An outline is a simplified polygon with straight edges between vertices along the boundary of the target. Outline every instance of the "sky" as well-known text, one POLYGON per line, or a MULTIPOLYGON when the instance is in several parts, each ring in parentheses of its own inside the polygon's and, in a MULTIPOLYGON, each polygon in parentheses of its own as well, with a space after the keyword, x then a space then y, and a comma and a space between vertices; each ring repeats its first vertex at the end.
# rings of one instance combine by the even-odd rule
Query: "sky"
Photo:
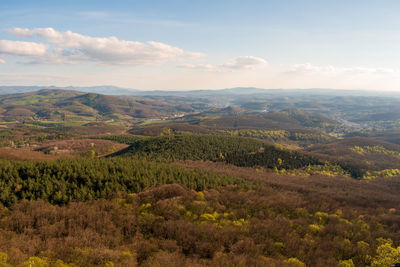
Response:
POLYGON ((60 1, 0 0, 0 85, 79 86, 112 85, 128 88, 147 90, 169 90, 214 89, 236 87, 282 88, 322 88, 400 91, 400 1, 344 0, 327 1, 315 0, 281 0, 277 1, 261 0, 211 0, 171 1, 167 0, 125 1, 79 0, 60 1))

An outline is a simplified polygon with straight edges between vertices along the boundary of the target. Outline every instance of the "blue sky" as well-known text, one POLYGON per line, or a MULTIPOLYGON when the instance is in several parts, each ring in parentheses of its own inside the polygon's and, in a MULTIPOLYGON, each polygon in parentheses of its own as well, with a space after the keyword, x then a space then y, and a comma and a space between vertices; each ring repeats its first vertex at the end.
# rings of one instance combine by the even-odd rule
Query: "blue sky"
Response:
POLYGON ((107 84, 140 89, 179 89, 222 88, 238 86, 253 86, 267 88, 326 88, 392 90, 400 90, 400 20, 399 16, 400 2, 396 1, 342 0, 328 1, 283 0, 277 1, 166 1, 36 1, 0 0, 0 80, 2 85, 94 85, 107 84))

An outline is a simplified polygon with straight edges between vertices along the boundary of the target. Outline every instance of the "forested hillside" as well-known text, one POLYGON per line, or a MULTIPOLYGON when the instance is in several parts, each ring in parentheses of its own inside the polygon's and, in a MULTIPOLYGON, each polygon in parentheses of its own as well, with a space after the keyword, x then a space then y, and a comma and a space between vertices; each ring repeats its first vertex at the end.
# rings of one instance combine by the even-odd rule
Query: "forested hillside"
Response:
POLYGON ((55 161, 32 161, 24 162, 0 160, 0 175, 2 179, 0 185, 0 201, 3 205, 8 206, 19 200, 25 199, 30 200, 43 199, 53 204, 64 204, 74 201, 83 201, 101 198, 106 198, 116 193, 122 192, 131 193, 137 193, 149 188, 164 184, 178 183, 195 190, 202 190, 230 184, 237 184, 246 185, 243 181, 234 177, 195 170, 189 170, 180 167, 164 164, 158 164, 141 160, 137 160, 122 158, 94 159, 87 158, 85 159, 62 159, 55 161))
POLYGON ((391 266, 400 260, 399 192, 400 188, 400 153, 395 115, 385 120, 378 115, 387 112, 388 99, 355 98, 295 94, 298 99, 283 92, 266 95, 258 89, 257 96, 243 94, 236 89, 212 93, 200 91, 180 96, 154 93, 137 97, 110 96, 72 91, 44 90, 30 93, 0 96, 0 229, 0 266, 207 266, 391 266), (355 104, 365 112, 364 117, 354 111, 355 104), (343 102, 337 107, 335 100, 343 102), (379 121, 368 122, 371 118, 379 121))
MULTIPOLYGON (((262 166, 267 168, 284 169, 295 169, 313 165, 321 165, 324 163, 313 157, 296 152, 292 152, 280 149, 273 146, 254 139, 241 137, 234 137, 218 135, 197 135, 187 134, 185 135, 171 135, 156 137, 134 137, 129 147, 114 154, 114 156, 130 156, 143 157, 154 160, 165 160, 169 161, 186 160, 209 160, 226 162, 233 165, 249 167, 252 166, 262 166)), ((122 136, 121 140, 127 142, 122 136)), ((118 141, 118 138, 113 139, 118 141)))
MULTIPOLYGON (((150 185, 173 181, 185 184, 179 177, 198 177, 197 181, 202 182, 201 177, 207 177, 213 180, 220 177, 227 181, 233 175, 242 180, 239 185, 221 186, 217 183, 205 185, 215 187, 196 192, 182 185, 173 184, 156 187, 134 194, 114 193, 105 199, 101 194, 93 196, 102 198, 59 205, 52 205, 44 200, 20 201, 0 210, 0 244, 2 264, 29 266, 45 266, 49 264, 60 266, 174 266, 271 266, 385 266, 396 261, 399 229, 398 220, 400 215, 396 207, 400 204, 397 192, 400 187, 399 180, 377 180, 367 183, 344 177, 311 176, 307 178, 281 175, 249 169, 209 163, 187 162, 186 166, 195 169, 207 169, 220 173, 210 175, 203 172, 178 171, 178 179, 161 181, 157 176, 166 168, 157 164, 142 164, 134 168, 138 176, 144 175, 150 185), (247 189, 247 183, 257 184, 253 189, 247 189)), ((94 180, 81 189, 77 188, 78 183, 68 183, 69 187, 81 190, 97 188, 94 193, 101 188, 122 189, 124 184, 134 185, 133 181, 146 183, 144 179, 123 180, 117 179, 115 187, 109 185, 114 183, 108 180, 104 185, 94 178, 100 174, 99 167, 94 167, 76 173, 93 172, 94 180)), ((37 167, 21 164, 12 168, 15 172, 33 172, 43 165, 55 171, 80 166, 68 162, 37 163, 37 167)), ((104 161, 81 163, 85 168, 98 165, 102 167, 128 170, 126 159, 120 164, 113 160, 108 164, 104 161)), ((28 192, 40 192, 40 186, 32 184, 28 189, 23 182, 22 189, 16 188, 16 194, 28 196, 28 192)), ((179 169, 170 167, 166 173, 174 177, 179 169)), ((49 179, 51 183, 60 186, 64 183, 49 179)))
POLYGON ((124 121, 142 118, 157 118, 168 117, 181 112, 192 112, 196 110, 196 106, 191 106, 190 104, 172 105, 165 102, 131 97, 111 96, 92 93, 86 93, 75 91, 45 89, 33 92, 0 96, 0 122, 4 122, 41 120, 65 122, 72 121, 100 121, 115 120, 124 121))
POLYGON ((135 155, 145 156, 152 159, 181 160, 213 160, 221 158, 221 159, 227 154, 234 152, 240 153, 245 152, 245 153, 256 152, 263 148, 266 145, 262 142, 257 140, 246 138, 211 135, 195 135, 190 134, 186 135, 171 135, 155 137, 149 137, 139 138, 135 141, 127 148, 115 154, 116 155, 130 156, 135 155))

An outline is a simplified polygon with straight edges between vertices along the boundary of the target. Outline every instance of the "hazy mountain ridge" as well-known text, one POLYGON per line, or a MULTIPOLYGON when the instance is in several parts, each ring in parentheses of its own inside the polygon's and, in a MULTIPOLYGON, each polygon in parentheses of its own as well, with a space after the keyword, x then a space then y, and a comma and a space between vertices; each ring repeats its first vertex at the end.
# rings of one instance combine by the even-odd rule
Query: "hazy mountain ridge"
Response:
POLYGON ((162 96, 194 96, 227 95, 271 94, 274 95, 284 95, 291 96, 301 94, 327 96, 331 95, 348 96, 371 96, 400 97, 400 93, 398 92, 389 91, 356 90, 321 88, 290 88, 286 89, 280 88, 267 88, 245 87, 238 87, 218 89, 199 89, 193 90, 189 88, 185 90, 141 90, 130 88, 125 88, 109 85, 102 85, 100 86, 0 86, 0 95, 30 92, 45 89, 56 89, 78 91, 83 92, 116 95, 146 95, 153 96, 157 95, 162 96))

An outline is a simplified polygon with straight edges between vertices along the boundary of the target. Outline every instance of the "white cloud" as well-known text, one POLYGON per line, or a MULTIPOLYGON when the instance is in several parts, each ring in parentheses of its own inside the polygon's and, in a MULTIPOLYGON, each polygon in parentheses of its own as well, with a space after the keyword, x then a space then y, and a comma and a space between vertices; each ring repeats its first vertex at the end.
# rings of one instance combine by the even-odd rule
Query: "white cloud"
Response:
POLYGON ((225 63, 221 65, 203 64, 182 64, 177 67, 183 68, 200 70, 214 72, 223 72, 227 71, 238 70, 251 69, 268 65, 267 61, 261 58, 256 57, 252 56, 240 56, 229 60, 225 63))
POLYGON ((7 33, 22 37, 37 37, 45 40, 53 45, 53 53, 46 58, 40 59, 35 63, 74 63, 88 61, 98 62, 102 64, 125 64, 136 65, 159 64, 169 60, 176 60, 184 58, 190 58, 202 56, 200 53, 186 51, 180 48, 159 42, 151 41, 145 43, 134 41, 121 40, 116 37, 93 37, 72 32, 73 31, 59 32, 51 28, 37 28, 35 29, 14 28, 5 30, 7 33))
POLYGON ((258 66, 267 65, 267 61, 261 58, 256 57, 252 56, 240 56, 230 60, 224 64, 223 63, 222 67, 232 69, 248 69, 253 68, 258 66))
POLYGON ((9 29, 5 29, 4 31, 9 34, 22 37, 32 37, 32 31, 26 28, 11 28, 9 29))
POLYGON ((0 40, 0 54, 4 54, 22 56, 42 56, 46 54, 47 46, 43 44, 40 43, 30 42, 12 41, 8 40, 0 40))
POLYGON ((5 60, 1 59, 0 60, 0 64, 5 64, 7 62, 5 60))

